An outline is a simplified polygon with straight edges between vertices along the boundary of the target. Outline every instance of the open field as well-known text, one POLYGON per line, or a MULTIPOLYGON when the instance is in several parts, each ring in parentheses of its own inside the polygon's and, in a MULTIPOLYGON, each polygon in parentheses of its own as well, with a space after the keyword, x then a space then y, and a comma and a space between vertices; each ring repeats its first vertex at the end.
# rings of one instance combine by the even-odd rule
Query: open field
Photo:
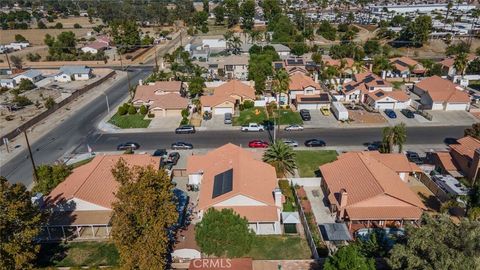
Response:
POLYGON ((82 28, 91 28, 97 25, 98 25, 102 24, 101 20, 97 18, 93 20, 93 23, 90 23, 88 17, 77 17, 59 18, 52 22, 46 23, 47 27, 55 26, 55 24, 59 22, 63 24, 63 28, 67 29, 70 28, 74 28, 74 24, 78 23, 78 24, 82 26, 82 28))
POLYGON ((45 45, 44 42, 45 35, 48 34, 55 37, 63 32, 70 31, 74 33, 77 38, 85 37, 87 33, 93 30, 90 28, 81 28, 79 29, 25 29, 5 30, 1 30, 1 43, 9 43, 15 41, 15 34, 19 34, 25 37, 29 41, 31 45, 45 45))

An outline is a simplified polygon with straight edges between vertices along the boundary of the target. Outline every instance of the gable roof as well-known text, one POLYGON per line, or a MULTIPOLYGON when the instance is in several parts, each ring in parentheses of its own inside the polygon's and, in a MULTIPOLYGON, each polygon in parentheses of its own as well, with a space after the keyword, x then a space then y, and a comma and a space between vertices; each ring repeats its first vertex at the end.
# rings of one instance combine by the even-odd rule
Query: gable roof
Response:
POLYGON ((402 102, 409 101, 410 97, 407 93, 401 90, 388 91, 384 91, 380 89, 377 90, 372 92, 367 93, 369 97, 376 101, 380 100, 386 97, 389 97, 397 101, 402 102))
POLYGON ((235 99, 234 98, 230 96, 216 95, 206 95, 200 97, 200 101, 202 105, 203 106, 210 107, 214 107, 220 104, 229 101, 227 102, 235 103, 235 99))
POLYGON ((64 73, 68 75, 81 74, 88 74, 91 72, 91 68, 88 67, 84 65, 80 65, 82 66, 64 66, 60 67, 60 73, 64 73))
MULTIPOLYGON (((198 209, 205 210, 214 205, 221 202, 238 195, 242 195, 263 203, 267 206, 275 207, 273 192, 277 185, 277 181, 275 169, 270 165, 262 161, 257 159, 254 153, 233 144, 229 143, 203 155, 198 155, 188 156, 187 161, 187 174, 203 173, 199 197, 198 209), (231 169, 233 169, 233 187, 231 191, 216 197, 212 199, 214 180, 215 176, 231 169)), ((227 207, 235 209, 237 207, 227 207)), ((239 207, 248 207, 246 206, 236 206, 239 207)))
POLYGON ((417 61, 409 57, 404 56, 390 59, 390 61, 394 66, 396 70, 403 72, 403 71, 407 71, 409 70, 409 66, 413 66, 413 68, 412 72, 421 72, 425 71, 424 67, 417 61))
MULTIPOLYGON (((387 162, 383 163, 384 159, 397 158, 392 156, 383 156, 379 153, 359 152, 349 152, 339 156, 336 161, 320 166, 321 173, 330 191, 333 196, 329 196, 333 203, 340 205, 339 199, 335 199, 335 194, 338 194, 342 189, 346 190, 348 194, 348 198, 346 207, 350 217, 353 218, 354 212, 349 211, 358 205, 362 205, 355 210, 367 209, 365 214, 372 215, 372 216, 385 214, 381 208, 376 208, 378 202, 368 202, 371 200, 379 200, 383 202, 387 201, 386 206, 401 209, 417 208, 417 210, 408 210, 405 212, 400 211, 392 213, 401 217, 411 211, 421 214, 421 210, 426 208, 419 199, 400 178, 396 172, 387 166, 387 162)), ((392 159, 389 166, 397 166, 392 159)), ((363 215, 363 212, 359 212, 359 216, 363 215)))
POLYGON ((458 153, 463 156, 473 159, 475 150, 480 149, 480 140, 478 140, 470 136, 466 136, 458 140, 456 144, 452 144, 451 143, 450 148, 458 153))
POLYGON ((342 92, 349 93, 356 90, 360 90, 362 93, 366 93, 370 87, 392 87, 392 85, 377 75, 371 72, 364 72, 358 73, 353 75, 353 80, 347 83, 342 86, 342 92))
POLYGON ((40 71, 32 69, 28 70, 20 74, 18 74, 14 77, 23 76, 30 78, 34 78, 38 76, 40 76, 43 74, 40 71))
POLYGON ((290 77, 289 90, 302 90, 307 87, 311 86, 318 90, 320 89, 320 85, 317 83, 310 77, 304 74, 299 72, 296 72, 290 75, 290 77))
POLYGON ((75 198, 110 209, 112 209, 112 203, 116 201, 115 192, 118 190, 119 184, 114 178, 111 171, 121 157, 129 166, 146 166, 151 165, 155 168, 159 168, 160 162, 160 158, 144 154, 135 154, 133 155, 97 155, 93 160, 86 164, 73 170, 72 174, 70 175, 61 183, 51 191, 47 198, 47 203, 55 204, 68 201, 75 198))
POLYGON ((214 89, 214 94, 217 95, 224 96, 237 95, 248 98, 254 100, 255 98, 255 92, 254 88, 238 80, 234 79, 233 79, 219 86, 214 89))
POLYGON ((153 84, 139 85, 137 86, 133 100, 134 101, 140 100, 145 102, 157 100, 159 96, 159 92, 175 93, 179 93, 181 91, 182 83, 181 81, 158 81, 153 84))
POLYGON ((169 93, 161 95, 157 95, 150 106, 150 108, 172 109, 184 109, 188 106, 189 102, 187 98, 182 97, 180 94, 176 93, 169 93))
MULTIPOLYGON (((439 62, 442 66, 447 67, 449 68, 454 66, 455 60, 455 58, 451 57, 447 58, 446 58, 439 62)), ((475 60, 477 57, 476 55, 472 54, 468 54, 467 57, 468 62, 475 60)))
POLYGON ((415 87, 419 88, 428 94, 434 102, 442 102, 465 103, 469 103, 470 99, 469 95, 464 91, 457 89, 460 87, 455 84, 449 80, 447 80, 435 75, 424 79, 415 85, 415 87))

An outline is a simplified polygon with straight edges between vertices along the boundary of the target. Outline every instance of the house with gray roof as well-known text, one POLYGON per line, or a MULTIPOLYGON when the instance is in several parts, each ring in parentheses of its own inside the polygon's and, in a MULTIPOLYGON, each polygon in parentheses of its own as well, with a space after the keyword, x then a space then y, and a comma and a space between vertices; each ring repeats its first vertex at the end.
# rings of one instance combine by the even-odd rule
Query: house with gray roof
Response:
POLYGON ((0 82, 0 87, 5 87, 9 89, 12 89, 16 87, 16 81, 12 79, 1 79, 0 82))
POLYGON ((26 79, 31 81, 31 82, 35 83, 43 79, 43 76, 41 72, 37 70, 36 70, 31 69, 24 72, 13 77, 13 81, 14 79, 17 85, 18 84, 20 83, 22 79, 26 79))
POLYGON ((60 82, 68 82, 74 80, 87 80, 91 78, 92 78, 93 74, 92 73, 92 69, 86 66, 62 66, 60 69, 59 73, 54 76, 55 81, 60 82))

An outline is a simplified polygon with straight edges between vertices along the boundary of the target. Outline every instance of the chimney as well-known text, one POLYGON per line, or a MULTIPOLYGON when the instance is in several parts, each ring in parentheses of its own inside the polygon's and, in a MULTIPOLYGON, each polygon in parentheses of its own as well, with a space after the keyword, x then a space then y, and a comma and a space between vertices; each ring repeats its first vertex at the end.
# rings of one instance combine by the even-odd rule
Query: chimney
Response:
POLYGON ((283 209, 283 196, 280 188, 276 187, 273 191, 275 203, 275 205, 281 209, 283 209))
POLYGON ((141 78, 139 81, 139 85, 143 85, 143 80, 141 78))
POLYGON ((343 219, 345 208, 347 206, 348 200, 348 194, 346 190, 345 189, 341 189, 340 192, 340 199, 339 197, 340 203, 339 207, 340 213, 340 219, 343 219))

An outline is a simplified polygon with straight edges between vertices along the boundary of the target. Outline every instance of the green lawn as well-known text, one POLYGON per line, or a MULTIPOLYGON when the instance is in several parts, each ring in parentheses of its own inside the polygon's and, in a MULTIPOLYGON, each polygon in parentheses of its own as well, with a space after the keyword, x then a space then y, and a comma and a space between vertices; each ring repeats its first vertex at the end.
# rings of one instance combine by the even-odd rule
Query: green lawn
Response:
POLYGON ((301 124, 303 124, 303 122, 299 113, 289 110, 284 109, 282 110, 275 110, 275 112, 279 112, 279 124, 282 125, 301 124))
POLYGON ((333 150, 320 150, 312 151, 305 150, 301 151, 295 151, 296 154, 296 158, 299 174, 302 177, 314 177, 319 176, 319 171, 318 167, 326 163, 336 160, 337 152, 333 150))
POLYGON ((147 128, 151 121, 152 120, 144 120, 145 116, 139 113, 133 115, 129 115, 129 114, 121 116, 117 114, 114 115, 108 122, 118 127, 123 129, 132 128, 147 128))
POLYGON ((251 257, 257 260, 275 260, 284 259, 288 260, 295 259, 311 259, 311 253, 306 240, 301 238, 297 236, 256 236, 251 250, 245 257, 251 257))
POLYGON ((267 119, 267 115, 265 109, 263 108, 249 108, 251 109, 246 109, 242 111, 241 111, 239 116, 233 118, 233 125, 246 125, 250 123, 258 123, 260 124, 267 119), (258 112, 258 114, 255 113, 258 112))
POLYGON ((87 266, 91 267, 100 266, 118 266, 119 262, 119 256, 116 248, 112 242, 76 242, 75 243, 63 244, 45 244, 41 246, 39 257, 38 255, 39 260, 36 266, 43 267, 74 267, 87 266))
MULTIPOLYGON (((264 108, 252 108, 250 109, 246 109, 240 112, 240 116, 233 119, 233 125, 245 125, 251 123, 257 123, 262 124, 267 119, 267 114, 264 108), (255 114, 256 110, 258 110, 259 114, 255 114)), ((290 110, 284 109, 280 109, 282 110, 278 110, 279 114, 279 124, 281 125, 300 124, 304 124, 298 112, 294 112, 290 110)), ((273 122, 273 116, 269 119, 273 122)), ((274 111, 277 112, 277 110, 274 111)))

